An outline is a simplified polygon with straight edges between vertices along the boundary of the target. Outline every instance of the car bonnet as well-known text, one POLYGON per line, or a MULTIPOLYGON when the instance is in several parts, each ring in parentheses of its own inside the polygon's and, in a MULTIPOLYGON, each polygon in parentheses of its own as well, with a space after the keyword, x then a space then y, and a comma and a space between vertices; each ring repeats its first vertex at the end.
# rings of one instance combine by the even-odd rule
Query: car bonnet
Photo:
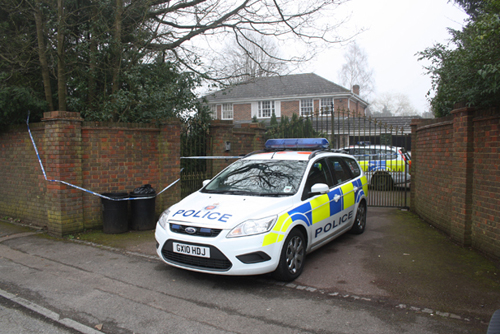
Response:
POLYGON ((257 219, 276 215, 291 208, 294 202, 294 196, 278 197, 248 196, 215 194, 209 194, 196 192, 170 208, 170 213, 169 222, 189 223, 196 226, 209 227, 213 227, 225 229, 231 229, 246 220, 251 219, 257 219))

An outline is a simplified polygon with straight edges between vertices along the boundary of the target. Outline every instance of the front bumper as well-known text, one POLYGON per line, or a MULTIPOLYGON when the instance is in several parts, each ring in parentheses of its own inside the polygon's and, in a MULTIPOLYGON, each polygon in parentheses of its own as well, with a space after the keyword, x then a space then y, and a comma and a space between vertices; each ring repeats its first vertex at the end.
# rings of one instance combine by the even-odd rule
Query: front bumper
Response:
POLYGON ((257 275, 272 272, 275 270, 278 264, 283 242, 276 243, 271 245, 262 246, 265 234, 235 238, 226 238, 227 230, 223 230, 219 235, 212 237, 197 236, 172 232, 168 224, 166 229, 157 224, 155 233, 155 237, 157 242, 157 254, 164 262, 175 267, 186 269, 199 272, 226 275, 257 275), (175 242, 190 245, 210 248, 210 258, 206 258, 190 255, 180 254, 173 251, 173 243, 175 242))

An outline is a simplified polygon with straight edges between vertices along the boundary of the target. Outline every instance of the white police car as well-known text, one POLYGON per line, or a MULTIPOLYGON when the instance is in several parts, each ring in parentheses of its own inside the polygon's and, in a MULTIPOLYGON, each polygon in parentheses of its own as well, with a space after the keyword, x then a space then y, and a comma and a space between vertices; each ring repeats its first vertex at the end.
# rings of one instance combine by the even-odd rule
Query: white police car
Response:
POLYGON ((352 156, 327 150, 328 143, 327 139, 275 139, 266 141, 266 150, 250 154, 230 165, 210 181, 205 181, 203 187, 163 212, 156 226, 157 252, 160 258, 168 264, 177 267, 200 272, 227 275, 254 275, 272 272, 275 278, 287 281, 296 279, 302 272, 306 255, 349 230, 356 234, 363 233, 366 224, 367 190, 367 180, 359 164, 352 156), (290 148, 301 148, 306 150, 293 152, 290 148))
POLYGON ((361 167, 365 173, 368 182, 375 190, 389 190, 396 186, 410 187, 411 181, 411 175, 409 171, 411 164, 411 155, 405 148, 392 146, 380 145, 354 145, 341 149, 347 153, 354 156, 359 162, 361 167))

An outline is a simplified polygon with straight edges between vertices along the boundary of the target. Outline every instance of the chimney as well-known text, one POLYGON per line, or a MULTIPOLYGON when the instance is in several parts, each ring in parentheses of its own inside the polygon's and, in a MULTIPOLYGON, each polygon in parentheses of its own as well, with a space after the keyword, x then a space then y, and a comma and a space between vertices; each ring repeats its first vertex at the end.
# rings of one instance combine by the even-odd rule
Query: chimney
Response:
POLYGON ((360 90, 360 86, 358 85, 353 85, 352 89, 353 93, 359 96, 360 90))

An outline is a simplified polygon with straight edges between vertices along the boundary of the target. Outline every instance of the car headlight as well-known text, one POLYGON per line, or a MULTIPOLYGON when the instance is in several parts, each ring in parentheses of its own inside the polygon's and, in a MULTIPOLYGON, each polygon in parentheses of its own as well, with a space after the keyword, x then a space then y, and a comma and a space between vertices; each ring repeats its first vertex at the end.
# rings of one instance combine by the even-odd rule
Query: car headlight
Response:
POLYGON ((264 218, 252 220, 248 220, 240 224, 231 230, 227 236, 229 238, 246 236, 259 234, 267 232, 272 229, 277 219, 277 216, 272 216, 264 218))
POLYGON ((166 229, 167 224, 169 217, 170 211, 171 210, 167 209, 161 215, 158 221, 159 225, 162 226, 163 229, 166 229))

